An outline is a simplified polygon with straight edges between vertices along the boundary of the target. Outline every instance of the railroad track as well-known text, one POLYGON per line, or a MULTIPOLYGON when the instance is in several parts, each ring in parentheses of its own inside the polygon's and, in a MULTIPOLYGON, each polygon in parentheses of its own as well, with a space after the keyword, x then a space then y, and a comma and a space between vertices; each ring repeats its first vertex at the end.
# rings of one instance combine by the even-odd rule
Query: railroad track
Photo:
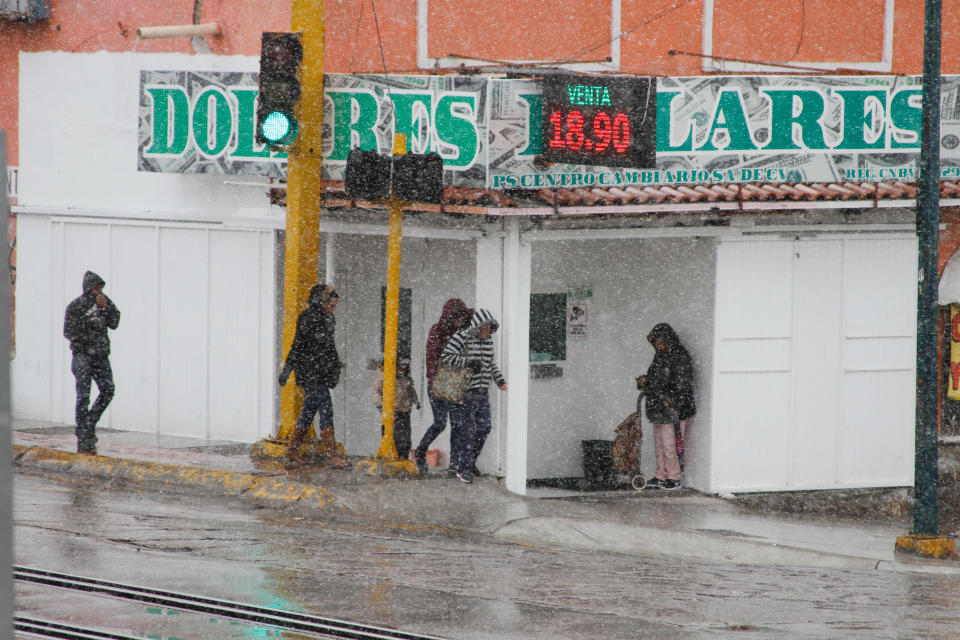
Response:
MULTIPOLYGON (((315 634, 323 638, 359 640, 444 640, 441 638, 351 622, 338 619, 199 596, 106 581, 20 566, 13 566, 13 578, 17 580, 102 595, 184 611, 202 613, 228 619, 271 626, 280 629, 315 634)), ((126 640, 130 638, 61 624, 15 616, 15 627, 19 631, 44 638, 126 640)))
POLYGON ((138 640, 130 636, 122 636, 97 630, 19 616, 14 616, 14 630, 33 638, 50 638, 64 640, 138 640))

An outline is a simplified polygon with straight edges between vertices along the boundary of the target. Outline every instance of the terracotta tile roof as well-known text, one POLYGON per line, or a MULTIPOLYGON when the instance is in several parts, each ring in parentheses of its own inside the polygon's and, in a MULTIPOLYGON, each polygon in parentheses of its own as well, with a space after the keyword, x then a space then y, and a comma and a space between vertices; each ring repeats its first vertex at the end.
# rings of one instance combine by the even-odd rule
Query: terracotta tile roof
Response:
MULTIPOLYGON (((657 213, 658 205, 671 205, 668 210, 676 211, 678 205, 701 203, 698 209, 708 208, 711 203, 724 210, 735 211, 750 203, 783 203, 776 208, 794 202, 798 205, 786 208, 801 209, 809 202, 858 202, 862 208, 876 207, 881 200, 903 200, 903 207, 916 198, 917 188, 914 183, 896 182, 770 183, 665 185, 659 186, 633 186, 598 188, 568 188, 508 191, 450 186, 444 188, 444 199, 442 205, 420 204, 406 208, 417 211, 437 211, 456 214, 509 215, 548 215, 577 207, 577 215, 590 214, 589 208, 598 208, 597 213, 610 213, 611 208, 647 206, 649 213, 657 213)), ((382 203, 351 200, 344 191, 343 182, 324 181, 324 201, 327 208, 348 207, 383 209, 382 203)), ((947 200, 960 199, 960 183, 953 181, 940 182, 940 198, 947 200)), ((286 206, 286 186, 279 185, 269 191, 270 203, 286 206)), ((759 207, 755 204, 748 208, 755 211, 759 207)))

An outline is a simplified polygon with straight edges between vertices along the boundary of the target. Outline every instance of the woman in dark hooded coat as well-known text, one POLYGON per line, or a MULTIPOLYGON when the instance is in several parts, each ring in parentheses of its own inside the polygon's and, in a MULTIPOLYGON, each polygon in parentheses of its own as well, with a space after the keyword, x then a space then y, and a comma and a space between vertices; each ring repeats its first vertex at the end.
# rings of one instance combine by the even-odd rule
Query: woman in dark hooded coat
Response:
POLYGON ((694 395, 694 371, 692 359, 669 324, 659 323, 648 334, 647 339, 657 352, 645 376, 638 377, 638 386, 645 392, 647 418, 653 425, 657 467, 655 475, 647 484, 648 488, 679 489, 681 473, 675 430, 675 425, 679 426, 681 441, 688 420, 696 414, 694 395))
POLYGON ((330 390, 338 384, 341 365, 334 341, 335 320, 334 313, 340 297, 332 285, 319 283, 311 288, 307 308, 298 316, 294 338, 278 381, 281 386, 285 385, 291 372, 295 375, 296 384, 305 390, 302 410, 287 446, 285 457, 293 462, 304 465, 305 461, 299 454, 299 449, 313 421, 314 415, 318 416, 320 442, 324 445, 326 465, 337 468, 347 468, 351 464, 338 454, 338 446, 334 438, 333 408, 330 390))

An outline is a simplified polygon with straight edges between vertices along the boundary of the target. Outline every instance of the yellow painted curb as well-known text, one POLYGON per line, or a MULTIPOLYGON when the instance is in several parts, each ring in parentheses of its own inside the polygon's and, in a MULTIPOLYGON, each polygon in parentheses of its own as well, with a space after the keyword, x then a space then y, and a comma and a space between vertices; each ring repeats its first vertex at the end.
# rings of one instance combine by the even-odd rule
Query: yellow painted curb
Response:
POLYGON ((895 550, 899 552, 912 553, 920 556, 934 558, 957 558, 958 556, 954 540, 946 536, 928 536, 910 534, 897 537, 895 546, 895 550))
POLYGON ((394 460, 375 458, 363 458, 356 463, 354 467, 356 471, 364 473, 371 476, 386 477, 393 477, 406 476, 415 477, 420 475, 415 463, 409 460, 394 459, 394 460))
POLYGON ((14 444, 12 451, 15 464, 61 474, 74 474, 136 485, 161 484, 199 489, 215 494, 250 498, 260 503, 267 503, 283 506, 295 504, 320 509, 332 508, 345 509, 344 505, 326 489, 305 484, 263 477, 251 474, 165 463, 78 454, 39 447, 26 447, 14 444))
POLYGON ((328 491, 319 487, 314 487, 300 483, 291 483, 268 478, 259 478, 247 493, 254 498, 290 504, 294 503, 317 507, 337 506, 341 507, 338 500, 328 491))
MULTIPOLYGON (((284 460, 287 443, 273 438, 267 438, 257 441, 253 446, 250 454, 251 458, 265 460, 284 460)), ((310 441, 302 444, 299 451, 301 456, 310 460, 322 460, 327 452, 325 446, 318 441, 310 441)), ((337 443, 337 453, 343 457, 347 455, 342 443, 337 443)))

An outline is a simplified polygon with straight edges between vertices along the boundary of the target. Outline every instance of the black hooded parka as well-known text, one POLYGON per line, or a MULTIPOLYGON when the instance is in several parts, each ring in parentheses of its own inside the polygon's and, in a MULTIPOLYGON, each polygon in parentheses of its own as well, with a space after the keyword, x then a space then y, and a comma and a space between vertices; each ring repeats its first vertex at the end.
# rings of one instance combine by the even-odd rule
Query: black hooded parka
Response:
POLYGON ((337 295, 331 286, 321 284, 312 286, 308 301, 308 307, 298 316, 294 339, 285 362, 284 371, 292 371, 295 375, 297 385, 305 388, 317 384, 333 389, 338 384, 341 365, 334 341, 335 317, 323 311, 323 305, 330 295, 337 295))
POLYGON ((106 330, 118 328, 120 317, 120 312, 110 299, 104 295, 106 301, 105 308, 100 308, 96 301, 99 293, 94 290, 105 285, 105 281, 93 271, 86 271, 82 281, 82 295, 70 302, 65 311, 63 334, 69 341, 72 352, 97 358, 110 356, 110 341, 106 330))
POLYGON ((646 409, 648 420, 656 424, 666 424, 687 419, 695 415, 696 411, 694 396, 694 369, 691 357, 670 325, 666 323, 658 323, 648 334, 647 339, 653 344, 654 340, 660 340, 668 347, 662 351, 658 349, 646 375, 646 409))

